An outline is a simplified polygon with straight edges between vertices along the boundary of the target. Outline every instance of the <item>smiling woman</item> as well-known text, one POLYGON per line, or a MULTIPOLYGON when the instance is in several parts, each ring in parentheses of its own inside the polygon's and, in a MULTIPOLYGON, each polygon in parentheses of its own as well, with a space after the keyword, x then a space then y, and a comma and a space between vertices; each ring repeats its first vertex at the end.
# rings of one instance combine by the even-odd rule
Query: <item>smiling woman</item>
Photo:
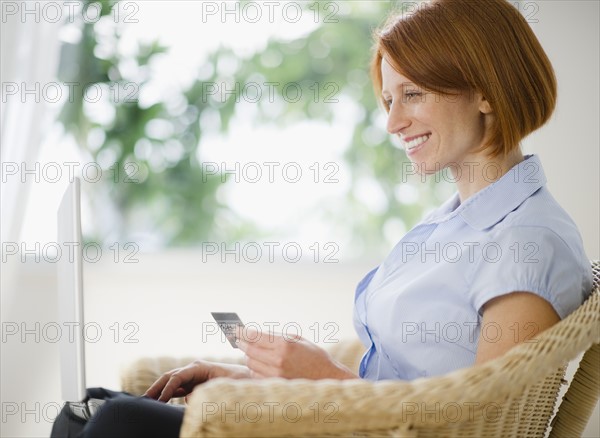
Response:
POLYGON ((360 377, 372 379, 407 379, 440 374, 495 358, 532 335, 522 328, 533 328, 536 335, 573 311, 591 291, 592 274, 577 227, 545 187, 546 179, 537 155, 522 156, 520 140, 547 121, 555 108, 557 87, 553 67, 533 32, 521 14, 505 0, 438 0, 430 3, 409 16, 392 16, 378 35, 371 68, 375 91, 388 114, 387 131, 399 136, 409 158, 422 175, 450 169, 458 192, 409 231, 379 267, 367 275, 356 290, 355 327, 368 350, 361 363, 360 377))
POLYGON ((155 381, 141 398, 107 392, 108 400, 83 430, 83 436, 178 436, 184 411, 161 403, 188 394, 198 385, 217 377, 240 379, 280 377, 291 379, 412 379, 443 374, 494 359, 572 313, 591 292, 592 274, 577 226, 549 193, 540 159, 535 155, 523 155, 520 148, 522 138, 545 123, 552 113, 556 98, 556 80, 547 56, 523 17, 506 0, 437 0, 406 16, 394 16, 377 36, 372 68, 374 86, 388 113, 387 130, 402 139, 408 157, 424 175, 450 168, 458 191, 408 232, 379 266, 368 273, 355 290, 354 326, 366 349, 357 375, 333 359, 327 352, 301 337, 240 335, 239 346, 246 356, 245 366, 198 361, 166 372, 155 381), (137 421, 128 421, 122 416, 134 407, 137 421))

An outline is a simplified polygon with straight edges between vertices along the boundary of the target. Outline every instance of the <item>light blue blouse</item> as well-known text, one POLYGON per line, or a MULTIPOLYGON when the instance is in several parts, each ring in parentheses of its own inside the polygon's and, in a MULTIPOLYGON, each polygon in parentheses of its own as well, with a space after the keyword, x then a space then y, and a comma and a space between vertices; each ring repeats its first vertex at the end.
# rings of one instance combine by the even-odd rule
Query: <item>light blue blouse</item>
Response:
MULTIPOLYGON (((524 160, 499 179, 478 192, 461 204, 457 193, 408 232, 394 248, 380 266, 367 274, 355 290, 354 325, 361 340, 367 348, 360 365, 359 376, 370 380, 393 379, 411 379, 442 374, 474 364, 481 327, 481 308, 489 299, 516 291, 530 291, 547 300, 562 319, 577 308, 591 292, 592 272, 576 225, 545 187, 546 180, 538 155, 527 155, 524 160)), ((501 333, 498 325, 489 324, 481 335, 492 341, 502 336, 514 336, 517 329, 530 336, 536 328, 532 326, 510 327, 510 333, 501 333)))

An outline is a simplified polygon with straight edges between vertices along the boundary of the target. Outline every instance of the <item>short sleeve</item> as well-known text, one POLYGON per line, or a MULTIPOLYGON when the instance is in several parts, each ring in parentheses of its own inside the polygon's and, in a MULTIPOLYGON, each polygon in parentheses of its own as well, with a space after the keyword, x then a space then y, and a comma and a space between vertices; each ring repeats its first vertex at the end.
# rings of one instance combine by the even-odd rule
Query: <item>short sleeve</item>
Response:
POLYGON ((473 306, 481 316, 481 307, 490 299, 513 292, 520 291, 531 292, 547 300, 553 307, 561 319, 576 309, 583 301, 587 294, 589 262, 583 257, 577 242, 567 242, 552 230, 544 227, 526 226, 506 227, 493 235, 494 237, 475 247, 475 256, 468 275, 469 293, 473 306))

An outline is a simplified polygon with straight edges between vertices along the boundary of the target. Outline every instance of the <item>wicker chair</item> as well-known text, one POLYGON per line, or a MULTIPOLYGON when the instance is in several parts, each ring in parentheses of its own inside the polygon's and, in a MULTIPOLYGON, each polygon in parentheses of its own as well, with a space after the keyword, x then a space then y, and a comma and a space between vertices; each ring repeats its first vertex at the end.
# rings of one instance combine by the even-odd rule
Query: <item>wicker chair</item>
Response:
MULTIPOLYGON (((440 376, 407 381, 322 380, 284 379, 245 380, 217 379, 198 386, 190 396, 181 431, 181 437, 252 436, 256 437, 307 436, 480 437, 544 437, 551 427, 550 437, 570 437, 581 436, 597 400, 600 390, 600 263, 593 262, 594 292, 579 309, 535 338, 512 349, 501 357, 481 365, 462 369, 440 376), (574 360, 584 351, 583 357, 556 414, 555 409, 568 361, 574 360)), ((140 359, 122 374, 122 390, 140 395, 164 371, 191 362, 193 358, 176 359, 164 358, 140 359)), ((336 345, 331 351, 332 355, 355 371, 364 348, 357 342, 336 345)))

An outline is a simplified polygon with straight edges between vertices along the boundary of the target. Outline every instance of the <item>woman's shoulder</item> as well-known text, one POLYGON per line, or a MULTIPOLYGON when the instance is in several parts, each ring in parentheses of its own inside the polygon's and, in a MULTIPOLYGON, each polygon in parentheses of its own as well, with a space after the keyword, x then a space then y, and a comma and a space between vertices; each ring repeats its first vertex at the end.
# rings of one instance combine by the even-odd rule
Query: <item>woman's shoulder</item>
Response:
POLYGON ((529 233, 531 238, 553 235, 563 241, 565 245, 580 256, 583 249, 582 237, 576 224, 570 215, 557 201, 546 186, 542 186, 515 209, 508 214, 490 230, 492 236, 514 232, 520 229, 524 232, 529 233))
POLYGON ((483 252, 484 256, 471 266, 467 274, 470 293, 475 307, 479 310, 489 299, 515 291, 527 291, 538 295, 550 302, 562 319, 581 304, 591 291, 592 283, 591 264, 585 253, 582 238, 574 221, 547 190, 544 185, 492 227, 484 231, 487 251, 483 252))

